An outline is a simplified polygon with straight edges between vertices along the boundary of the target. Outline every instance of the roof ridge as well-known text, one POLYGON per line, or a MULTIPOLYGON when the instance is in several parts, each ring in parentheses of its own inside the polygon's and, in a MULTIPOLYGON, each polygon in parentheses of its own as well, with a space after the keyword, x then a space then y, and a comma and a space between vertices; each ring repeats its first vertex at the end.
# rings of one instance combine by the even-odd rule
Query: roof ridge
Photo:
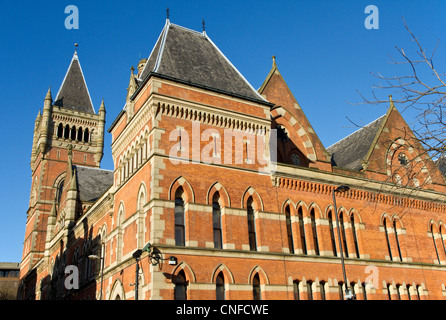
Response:
POLYGON ((181 28, 187 31, 195 33, 198 35, 204 36, 204 34, 203 33, 189 28, 173 23, 169 23, 170 25, 181 28))
MULTIPOLYGON (((167 19, 165 30, 162 37, 160 46, 155 63, 155 65, 153 69, 153 72, 157 72, 159 67, 160 66, 163 54, 168 32, 171 24, 169 20, 167 19)), ((150 60, 150 55, 149 58, 150 60)))
POLYGON ((346 136, 340 140, 339 140, 328 147, 326 148, 327 150, 332 147, 338 144, 348 138, 362 130, 363 130, 367 127, 371 125, 382 118, 386 116, 386 114, 383 115, 372 121, 366 125, 358 129, 346 136))
POLYGON ((84 168, 88 169, 92 169, 97 170, 106 171, 113 172, 113 170, 100 168, 92 167, 85 166, 79 165, 73 165, 76 167, 84 168))

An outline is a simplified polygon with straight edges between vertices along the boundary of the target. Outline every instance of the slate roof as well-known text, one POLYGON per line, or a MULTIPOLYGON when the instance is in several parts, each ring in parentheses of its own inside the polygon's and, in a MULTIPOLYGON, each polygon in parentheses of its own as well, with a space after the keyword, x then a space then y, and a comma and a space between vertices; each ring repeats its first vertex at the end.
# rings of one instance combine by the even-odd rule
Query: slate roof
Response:
POLYGON ((113 171, 96 168, 85 167, 81 166, 75 165, 77 177, 77 181, 79 194, 79 200, 87 202, 94 202, 106 192, 113 184, 113 171))
POLYGON ((95 113, 91 99, 83 73, 80 64, 77 53, 75 51, 69 67, 53 104, 60 107, 77 111, 93 114, 95 113))
POLYGON ((153 49, 141 74, 139 81, 143 82, 152 74, 169 79, 211 90, 257 101, 263 103, 269 104, 249 83, 224 55, 206 34, 191 30, 171 23, 167 20, 165 25, 153 49))
POLYGON ((326 149, 331 156, 332 165, 353 170, 359 170, 363 169, 362 165, 362 161, 367 154, 378 132, 385 117, 385 114, 379 118, 334 144, 326 149))

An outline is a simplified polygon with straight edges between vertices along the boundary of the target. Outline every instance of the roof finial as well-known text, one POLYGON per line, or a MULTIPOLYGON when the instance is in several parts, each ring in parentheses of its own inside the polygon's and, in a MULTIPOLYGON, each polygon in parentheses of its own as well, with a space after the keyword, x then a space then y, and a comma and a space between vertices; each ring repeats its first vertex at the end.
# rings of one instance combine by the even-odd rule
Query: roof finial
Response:
POLYGON ((203 17, 202 22, 203 35, 204 34, 206 33, 205 29, 206 31, 205 21, 203 17))
POLYGON ((169 7, 167 7, 166 12, 167 20, 171 19, 170 18, 169 7))
POLYGON ((77 53, 78 43, 73 44, 75 45, 75 53, 77 53))
POLYGON ((272 58, 273 62, 273 66, 276 67, 277 66, 276 63, 276 58, 273 54, 272 58))
POLYGON ((389 95, 390 108, 391 107, 395 107, 393 100, 392 95, 389 95))

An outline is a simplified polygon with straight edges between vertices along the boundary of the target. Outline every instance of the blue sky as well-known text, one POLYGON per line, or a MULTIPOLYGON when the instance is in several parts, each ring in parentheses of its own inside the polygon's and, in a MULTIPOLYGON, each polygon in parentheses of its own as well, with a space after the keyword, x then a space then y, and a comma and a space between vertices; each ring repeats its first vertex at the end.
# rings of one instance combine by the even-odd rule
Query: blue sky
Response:
MULTIPOLYGON (((149 0, 117 1, 23 1, 0 0, 0 83, 2 122, 0 129, 0 144, 3 155, 0 159, 0 262, 19 262, 21 258, 31 180, 30 160, 34 122, 49 86, 57 93, 72 57, 75 43, 79 44, 78 53, 93 103, 97 111, 103 97, 107 108, 106 128, 111 124, 124 105, 131 65, 136 66, 140 58, 147 58, 165 23, 166 7, 170 7, 170 22, 201 31, 202 18, 206 20, 206 31, 212 40, 255 88, 259 88, 272 66, 271 56, 275 54, 278 67, 322 142, 327 147, 356 130, 346 117, 360 124, 367 124, 385 113, 387 106, 352 105, 361 100, 356 90, 370 96, 371 86, 377 82, 370 72, 388 75, 409 73, 405 67, 390 65, 388 55, 397 56, 395 45, 412 52, 414 47, 403 25, 403 17, 426 48, 432 50, 440 38, 436 56, 436 68, 445 71, 446 31, 444 27, 446 1, 349 0, 335 1, 261 1, 153 1, 149 0), (364 21, 368 15, 363 11, 367 5, 375 5, 379 10, 379 29, 366 30, 364 21), (68 14, 64 12, 67 5, 75 5, 79 10, 79 29, 66 30, 64 22, 68 14)), ((110 144, 110 135, 106 133, 102 168, 113 169, 110 144)), ((411 122, 411 114, 403 114, 407 122, 411 122)), ((379 92, 384 98, 391 92, 379 92)))

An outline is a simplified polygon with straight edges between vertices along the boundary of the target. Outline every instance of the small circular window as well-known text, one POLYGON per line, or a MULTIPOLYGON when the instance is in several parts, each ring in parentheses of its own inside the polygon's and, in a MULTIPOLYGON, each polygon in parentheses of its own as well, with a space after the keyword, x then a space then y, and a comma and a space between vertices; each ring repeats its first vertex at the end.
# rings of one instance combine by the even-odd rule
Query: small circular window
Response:
POLYGON ((407 157, 404 153, 400 153, 398 156, 398 159, 401 165, 403 166, 407 166, 409 163, 409 161, 407 157))

